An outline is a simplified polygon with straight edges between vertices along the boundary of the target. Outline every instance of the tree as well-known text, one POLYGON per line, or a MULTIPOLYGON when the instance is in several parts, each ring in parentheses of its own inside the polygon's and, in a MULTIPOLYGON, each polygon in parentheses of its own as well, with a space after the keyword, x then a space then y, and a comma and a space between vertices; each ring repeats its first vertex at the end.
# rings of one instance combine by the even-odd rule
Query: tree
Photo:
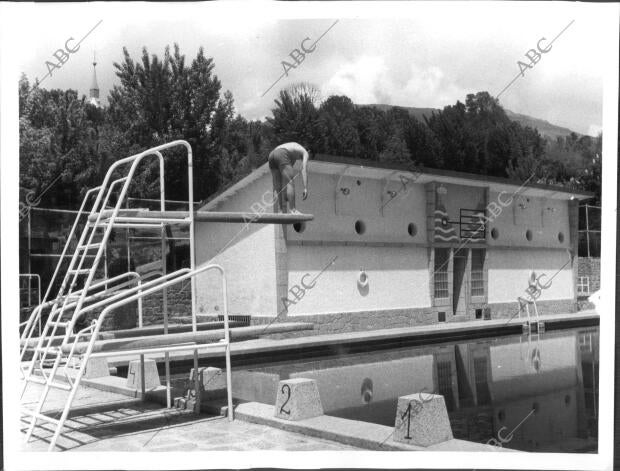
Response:
MULTIPOLYGON (((196 199, 205 198, 219 189, 221 182, 218 172, 220 157, 216 153, 221 151, 224 137, 218 133, 226 131, 224 122, 231 119, 232 94, 220 97, 221 83, 213 71, 215 66, 212 58, 207 58, 202 47, 188 66, 176 43, 173 54, 167 46, 162 61, 155 55, 149 56, 147 49, 143 48, 141 62, 134 62, 127 50, 123 49, 123 62, 114 64, 121 83, 110 92, 110 119, 126 131, 127 140, 139 144, 143 149, 175 139, 186 139, 192 147, 194 156, 194 186, 196 199)), ((183 200, 187 198, 186 166, 182 159, 172 158, 167 162, 166 169, 167 198, 183 200)), ((150 190, 151 185, 141 185, 142 193, 150 190)), ((149 172, 155 177, 157 173, 149 172)))
POLYGON ((323 137, 321 151, 325 153, 351 157, 357 157, 360 153, 361 149, 361 145, 356 123, 356 112, 355 107, 351 100, 345 96, 330 96, 321 106, 319 110, 319 128, 323 137))
POLYGON ((324 141, 324 137, 320 131, 319 122, 319 113, 312 101, 312 97, 305 94, 294 97, 288 92, 283 90, 279 95, 279 99, 275 100, 276 107, 272 111, 273 117, 268 117, 267 120, 272 129, 275 140, 278 144, 285 142, 293 141, 297 142, 303 146, 312 150, 315 146, 322 147, 324 141))
POLYGON ((42 200, 43 204, 70 208, 79 204, 83 186, 90 185, 98 161, 97 130, 101 116, 89 109, 90 105, 86 104, 85 97, 79 98, 75 90, 47 90, 36 87, 31 87, 26 77, 22 76, 19 83, 20 123, 20 186, 38 194, 45 190, 42 200), (48 186, 54 181, 53 187, 48 186))

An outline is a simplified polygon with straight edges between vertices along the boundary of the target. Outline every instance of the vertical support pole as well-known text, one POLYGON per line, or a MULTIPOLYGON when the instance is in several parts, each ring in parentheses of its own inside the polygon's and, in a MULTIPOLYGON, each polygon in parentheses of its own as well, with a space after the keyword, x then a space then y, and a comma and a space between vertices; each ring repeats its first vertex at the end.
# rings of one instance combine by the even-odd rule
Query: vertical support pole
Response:
POLYGON ((585 205, 586 221, 586 230, 587 250, 587 255, 589 259, 590 257, 590 249, 589 230, 588 210, 588 204, 585 205))
POLYGON ((230 345, 229 322, 228 312, 227 293, 227 283, 223 268, 221 272, 222 280, 222 287, 224 311, 224 323, 226 348, 225 352, 226 358, 226 377, 227 389, 228 419, 229 421, 233 421, 232 384, 231 360, 230 357, 230 345))
MULTIPOLYGON (((170 367, 169 352, 165 351, 165 358, 166 393, 167 401, 167 408, 171 408, 172 404, 171 397, 170 367)), ((164 170, 164 164, 163 157, 159 152, 160 172, 160 209, 163 213, 165 210, 165 193, 164 170)), ((161 246, 162 268, 162 275, 166 275, 166 239, 165 224, 161 223, 161 246)), ((164 327, 164 335, 168 335, 168 316, 167 293, 167 288, 164 288, 162 295, 163 296, 162 303, 164 327)))
MULTIPOLYGON (((188 181, 188 211, 190 223, 189 226, 190 248, 190 269, 193 273, 196 264, 195 245, 195 225, 193 183, 193 159, 191 147, 188 144, 187 149, 188 181)), ((197 332, 196 305, 196 277, 192 275, 190 279, 191 289, 192 332, 197 332)), ((200 392, 199 375, 196 373, 194 386, 196 393, 196 407, 195 412, 200 412, 200 392)), ((198 350, 194 350, 193 354, 194 360, 194 371, 198 373, 198 350)))
MULTIPOLYGON (((27 267, 28 273, 32 273, 31 266, 31 220, 32 208, 30 208, 28 212, 27 232, 28 234, 27 238, 28 256, 28 265, 27 267)), ((62 263, 62 258, 61 261, 62 263)))
MULTIPOLYGON (((104 247, 104 272, 105 288, 107 291, 108 287, 107 281, 108 277, 108 273, 107 266, 108 268, 107 248, 107 242, 104 247)), ((83 289, 86 289, 86 285, 85 288, 83 289)), ((84 252, 87 253, 87 251, 84 252)))
MULTIPOLYGON (((141 354, 140 357, 141 383, 141 396, 143 401, 147 400, 146 399, 145 392, 145 377, 144 354, 141 354)), ((143 328, 143 314, 142 310, 143 306, 142 301, 142 297, 138 297, 138 324, 139 328, 143 328)), ((141 278, 138 278, 138 285, 141 286, 141 278)), ((143 292, 139 289, 138 293, 140 294, 143 292)))

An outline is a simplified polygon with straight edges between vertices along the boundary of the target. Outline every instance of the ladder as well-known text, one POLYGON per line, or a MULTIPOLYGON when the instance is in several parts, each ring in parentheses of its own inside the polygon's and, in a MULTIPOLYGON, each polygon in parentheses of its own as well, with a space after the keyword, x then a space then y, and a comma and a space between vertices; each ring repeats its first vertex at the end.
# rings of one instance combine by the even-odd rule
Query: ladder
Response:
MULTIPOLYGON (((99 191, 101 187, 96 187, 87 191, 79 209, 72 227, 64 246, 58 262, 49 283, 45 294, 37 307, 33 311, 26 322, 22 325, 24 326, 20 339, 22 347, 20 351, 20 365, 27 350, 22 346, 29 344, 38 326, 38 335, 42 337, 41 324, 44 310, 52 306, 54 302, 48 302, 49 297, 66 256, 69 248, 75 236, 80 220, 85 213, 85 209, 89 200, 94 193, 99 191)), ((20 369, 23 378, 24 376, 24 370, 20 369)), ((95 208, 93 206, 89 213, 95 208)), ((57 296, 56 300, 60 301, 57 296)))
MULTIPOLYGON (((21 414, 31 419, 25 441, 29 440, 39 420, 55 424, 55 432, 48 449, 52 451, 64 425, 99 332, 110 310, 159 290, 185 279, 191 278, 192 316, 192 329, 196 331, 195 275, 213 267, 222 273, 224 297, 226 301, 226 286, 223 269, 215 265, 208 265, 195 270, 194 212, 192 180, 192 148, 186 141, 178 140, 117 161, 109 168, 102 185, 89 191, 85 197, 52 280, 57 276, 64 255, 78 226, 78 221, 92 194, 97 194, 55 299, 47 301, 53 282, 49 286, 42 304, 33 311, 22 333, 21 361, 27 352, 32 352, 32 357, 23 370, 22 400, 29 384, 38 384, 44 387, 34 408, 22 407, 21 414), (163 275, 142 285, 139 279, 136 287, 121 290, 136 281, 131 279, 101 293, 91 293, 95 289, 131 275, 131 272, 112 279, 96 282, 95 276, 113 228, 159 228, 163 231, 164 223, 189 224, 190 240, 190 268, 163 275), (161 211, 165 212, 164 171, 164 158, 160 151, 179 146, 186 148, 188 168, 188 217, 181 219, 119 217, 119 212, 127 196, 128 190, 138 165, 144 158, 155 157, 159 159, 161 211), (58 420, 43 414, 43 407, 51 389, 70 392, 61 416, 58 420), (77 322, 87 313, 100 308, 104 309, 89 326, 75 332, 77 322), (45 308, 50 310, 39 338, 33 339, 33 332, 45 308), (76 347, 83 338, 90 342, 85 352, 75 356, 76 347), (124 168, 126 172, 120 178, 112 179, 114 172, 124 168), (118 196, 109 211, 111 199, 116 192, 118 196)), ((225 310, 225 337, 217 346, 226 345, 227 379, 229 402, 229 420, 232 420, 232 402, 230 384, 230 357, 227 308, 225 310)), ((194 345, 194 369, 198 388, 198 349, 209 345, 194 345)), ((158 349, 167 352, 189 347, 176 345, 158 349)), ((168 357, 166 352, 166 374, 168 381, 168 397, 170 392, 168 357)), ((164 309, 164 333, 167 334, 167 314, 164 309)), ((161 258, 165 261, 164 251, 161 258)))

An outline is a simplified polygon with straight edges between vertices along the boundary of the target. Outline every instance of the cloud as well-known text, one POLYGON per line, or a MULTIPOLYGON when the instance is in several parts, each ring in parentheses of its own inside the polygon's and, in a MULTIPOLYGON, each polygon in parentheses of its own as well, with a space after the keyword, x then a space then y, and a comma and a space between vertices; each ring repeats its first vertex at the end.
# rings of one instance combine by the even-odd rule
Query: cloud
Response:
POLYGON ((587 134, 591 136, 598 136, 599 133, 602 132, 602 126, 597 124, 590 124, 588 128, 587 134))
POLYGON ((322 88, 323 95, 340 94, 350 97, 354 103, 363 104, 377 103, 384 104, 392 104, 404 106, 435 107, 441 108, 458 100, 463 100, 467 92, 447 77, 441 68, 434 65, 430 66, 423 66, 412 63, 404 80, 396 80, 383 57, 375 56, 363 56, 356 60, 345 63, 326 81, 322 88))
POLYGON ((338 70, 328 79, 322 88, 322 92, 323 96, 335 95, 347 95, 354 103, 387 103, 391 103, 389 95, 386 91, 390 89, 388 71, 384 59, 380 57, 364 56, 355 61, 342 64, 338 70))

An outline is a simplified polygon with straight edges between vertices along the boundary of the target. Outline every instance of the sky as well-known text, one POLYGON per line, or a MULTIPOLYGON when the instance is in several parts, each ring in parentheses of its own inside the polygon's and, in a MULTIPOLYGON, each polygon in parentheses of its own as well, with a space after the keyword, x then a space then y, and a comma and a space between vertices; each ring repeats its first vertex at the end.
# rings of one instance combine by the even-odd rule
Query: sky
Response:
POLYGON ((595 135, 602 127, 602 67, 606 59, 604 45, 609 38, 610 11, 596 4, 519 2, 515 3, 385 2, 336 2, 325 5, 303 2, 292 4, 257 1, 250 3, 230 2, 215 4, 142 4, 32 5, 23 13, 24 21, 14 26, 21 70, 31 80, 44 78, 48 71, 44 62, 56 60, 52 56, 71 36, 70 47, 97 25, 65 63, 42 82, 42 88, 72 88, 87 96, 92 77, 93 54, 96 54, 98 83, 103 101, 117 81, 113 63, 121 61, 123 46, 137 59, 143 47, 161 57, 166 45, 177 43, 190 61, 202 45, 207 56, 214 59, 216 73, 224 89, 233 92, 236 111, 248 119, 260 119, 269 115, 280 90, 296 82, 310 82, 319 88, 324 98, 332 94, 345 94, 358 104, 378 103, 405 106, 439 108, 465 100, 467 94, 486 90, 496 97, 513 78, 518 77, 499 97, 501 105, 509 110, 539 118, 581 133, 595 135), (534 65, 524 54, 538 45, 547 50, 534 65), (295 49, 302 50, 302 43, 310 51, 297 65, 290 55, 295 49), (519 61, 531 65, 520 75, 519 61), (283 61, 293 64, 285 75, 283 61), (280 76, 278 83, 265 93, 280 76), (312 44, 324 34, 312 49, 312 44))

